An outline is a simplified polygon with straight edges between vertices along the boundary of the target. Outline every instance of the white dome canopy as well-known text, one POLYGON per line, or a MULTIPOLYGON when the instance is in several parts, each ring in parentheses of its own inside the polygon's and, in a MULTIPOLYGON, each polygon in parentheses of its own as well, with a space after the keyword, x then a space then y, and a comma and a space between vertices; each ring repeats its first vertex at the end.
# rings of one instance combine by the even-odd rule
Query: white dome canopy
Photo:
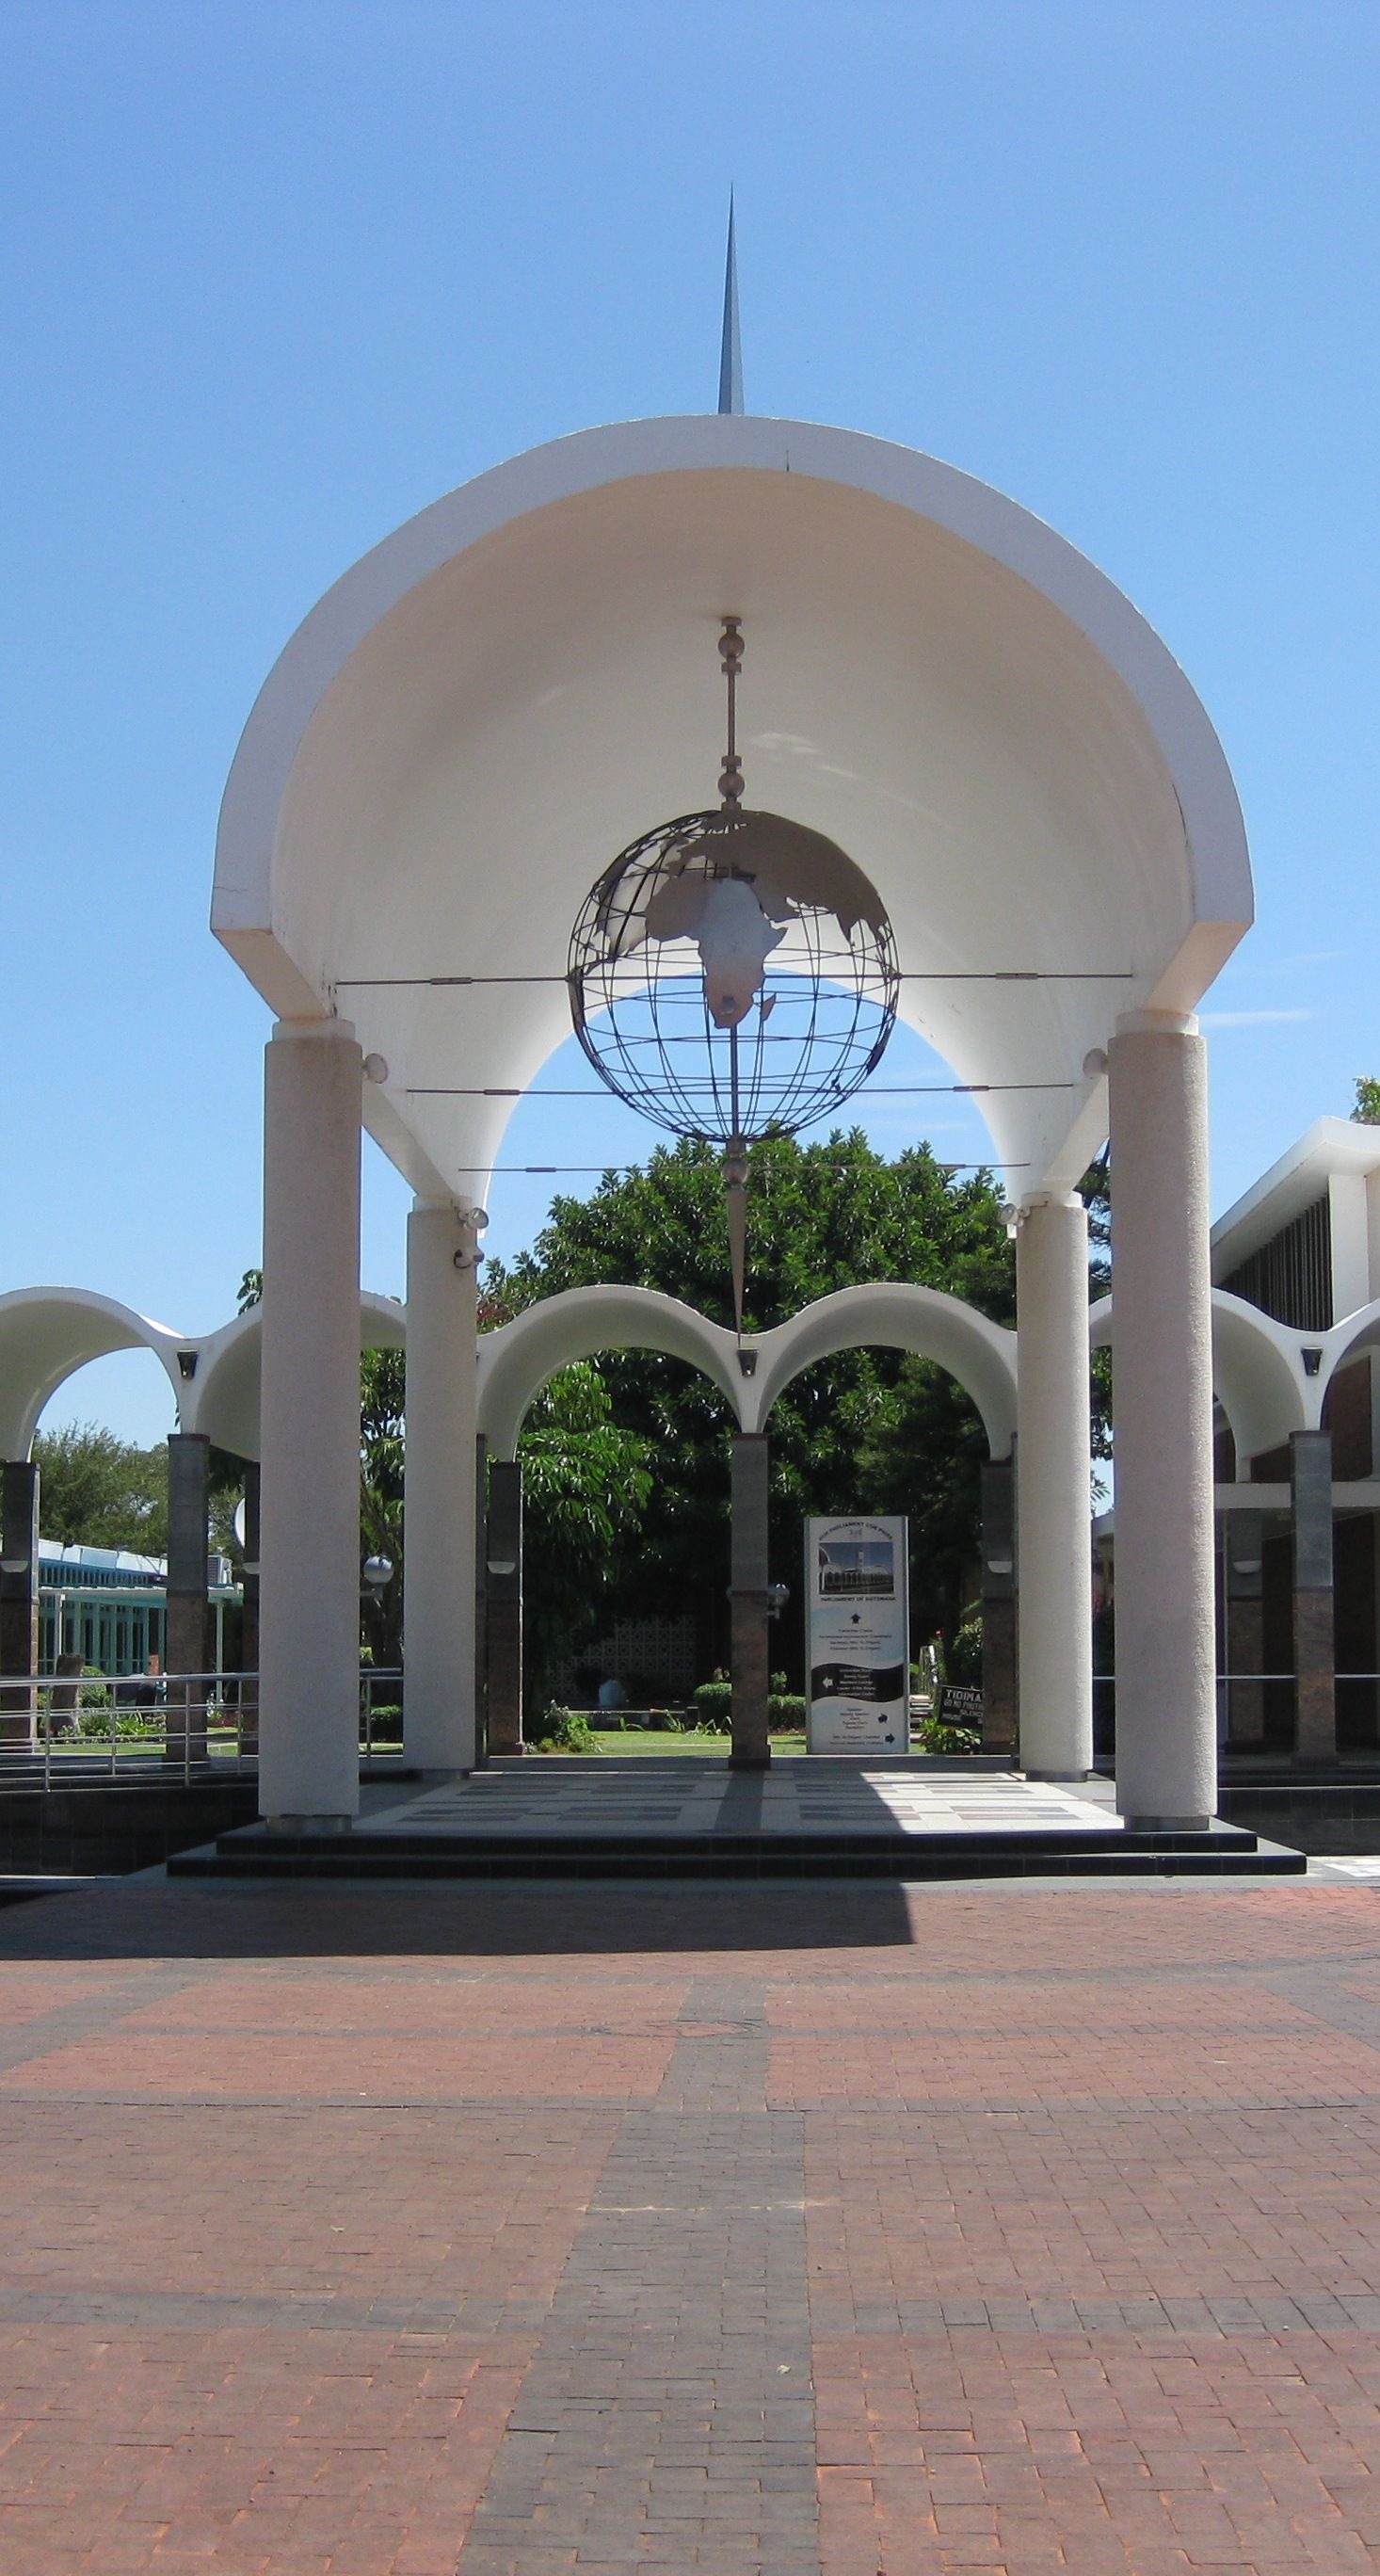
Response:
POLYGON ((901 1012, 967 1082, 1049 1084, 983 1102, 1011 1197, 1071 1183, 1106 1130, 1103 1082, 1083 1065, 1130 1010, 1191 1011, 1252 918, 1251 883, 1241 817, 1224 756, 1199 701, 1163 646, 1118 590, 1051 530, 988 488, 924 456, 852 433, 734 415, 643 422, 579 434, 501 466, 426 510, 358 563, 313 610, 268 678, 241 742, 221 812, 212 925, 277 1014, 294 1019, 338 1010, 389 1072, 364 1092, 370 1131, 424 1196, 480 1197, 512 1100, 417 1097, 416 1086, 524 1088, 571 1025, 564 978, 569 928, 590 884, 621 848, 660 819, 713 802, 723 719, 715 636, 725 612, 743 618, 747 652, 738 710, 749 800, 827 833, 865 870, 892 917, 903 974, 1083 973, 1117 980, 903 983, 901 1012), (434 990, 349 982, 445 974, 558 980, 434 990))

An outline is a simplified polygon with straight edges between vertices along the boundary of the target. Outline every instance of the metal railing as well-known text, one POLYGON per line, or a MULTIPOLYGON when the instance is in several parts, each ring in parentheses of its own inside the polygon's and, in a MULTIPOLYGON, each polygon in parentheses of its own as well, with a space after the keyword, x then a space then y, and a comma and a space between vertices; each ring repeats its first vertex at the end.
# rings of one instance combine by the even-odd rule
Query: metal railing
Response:
MULTIPOLYGON (((0 1783, 40 1785, 45 1789, 102 1779, 253 1776, 258 1768, 259 1675, 253 1671, 139 1676, 0 1676, 0 1783)), ((362 1762, 402 1755, 402 1671, 362 1666, 359 1679, 359 1748, 362 1762)))

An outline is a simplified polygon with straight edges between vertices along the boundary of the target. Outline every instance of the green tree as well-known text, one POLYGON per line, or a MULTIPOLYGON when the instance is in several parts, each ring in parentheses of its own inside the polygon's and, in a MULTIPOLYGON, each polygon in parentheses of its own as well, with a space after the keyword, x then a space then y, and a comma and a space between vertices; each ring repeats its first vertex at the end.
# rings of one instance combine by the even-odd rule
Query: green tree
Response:
POLYGON ((1351 1114, 1354 1122, 1380 1124, 1380 1079, 1365 1076, 1355 1079, 1355 1103, 1351 1114))
POLYGON ((32 1448, 40 1479, 40 1518, 43 1537, 67 1544, 122 1549, 161 1557, 167 1546, 167 1444, 145 1450, 121 1441, 114 1433, 90 1421, 38 1433, 32 1448))
POLYGON ((532 1709, 544 1706, 565 1655, 576 1652, 593 1634, 621 1545, 637 1539, 652 1484, 649 1442, 614 1423, 610 1393, 594 1364, 580 1361, 554 1375, 531 1407, 517 1449, 523 1472, 525 1688, 532 1709))
MULTIPOLYGON (((1111 1210, 1109 1153, 1105 1148, 1101 1158, 1087 1170, 1078 1186, 1089 1217, 1089 1298, 1093 1303, 1109 1293, 1111 1286, 1111 1210)), ((1106 1347, 1092 1353, 1091 1378, 1091 1452, 1094 1463, 1094 1494, 1100 1503, 1106 1492, 1106 1482, 1095 1473, 1098 1463, 1110 1460, 1112 1452, 1112 1354, 1106 1347)))
POLYGON ((361 1354, 360 1526, 362 1556, 386 1557, 394 1567, 393 1579, 381 1590, 367 1589, 361 1603, 362 1636, 374 1664, 381 1669, 396 1668, 402 1659, 404 1564, 403 1511, 405 1363, 401 1350, 375 1349, 361 1354))
MULTIPOLYGON (((753 1147, 749 1160, 749 1247, 745 1323, 765 1331, 820 1296, 859 1280, 906 1279, 950 1291, 1005 1324, 1014 1320, 1014 1267, 999 1194, 989 1173, 953 1175, 922 1144, 888 1162, 856 1130, 805 1146, 782 1135, 753 1147)), ((887 1350, 844 1352, 800 1374, 771 1415, 773 1557, 796 1593, 782 1650, 799 1671, 799 1525, 806 1512, 881 1507, 899 1492, 926 1540, 945 1530, 943 1559, 920 1558, 913 1609, 918 1633, 957 1621, 960 1561, 976 1553, 976 1465, 983 1438, 970 1402, 942 1373, 887 1350)), ((594 1364, 610 1394, 614 1419, 647 1443, 656 1477, 637 1537, 619 1544, 611 1606, 634 1614, 694 1605, 700 1612, 706 1653, 718 1659, 726 1648, 729 1412, 720 1395, 695 1370, 657 1353, 603 1354, 594 1364)), ((721 1160, 711 1145, 688 1142, 656 1150, 644 1169, 606 1177, 588 1200, 558 1197, 531 1252, 489 1272, 489 1290, 515 1308, 567 1288, 618 1280, 666 1290, 728 1325, 731 1311, 721 1160)))

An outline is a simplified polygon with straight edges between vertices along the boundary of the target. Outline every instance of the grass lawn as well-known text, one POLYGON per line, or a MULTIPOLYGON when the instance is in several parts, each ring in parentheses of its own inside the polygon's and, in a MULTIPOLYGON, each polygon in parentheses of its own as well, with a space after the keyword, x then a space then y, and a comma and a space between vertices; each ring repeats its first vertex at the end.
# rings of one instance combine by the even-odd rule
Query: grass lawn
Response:
MULTIPOLYGON (((726 1759, 731 1749, 731 1738, 722 1734, 695 1731, 676 1734, 652 1730, 630 1729, 626 1731, 596 1731, 600 1752, 623 1758, 627 1756, 661 1757, 683 1755, 720 1757, 726 1759)), ((805 1739, 803 1731, 772 1734, 770 1741, 774 1751, 786 1755, 804 1753, 805 1739)))

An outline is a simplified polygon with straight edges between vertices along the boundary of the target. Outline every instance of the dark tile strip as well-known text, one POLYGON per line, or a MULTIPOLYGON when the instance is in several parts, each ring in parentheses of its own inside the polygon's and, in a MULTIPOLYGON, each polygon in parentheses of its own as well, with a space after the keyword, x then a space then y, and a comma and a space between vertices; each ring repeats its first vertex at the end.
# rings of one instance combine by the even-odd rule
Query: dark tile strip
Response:
POLYGON ((720 2576, 819 2576, 815 2451, 804 2219, 803 2124, 797 2115, 763 2109, 769 2044, 761 1984, 727 1975, 696 1981, 682 2006, 679 2038, 656 2101, 630 2110, 621 2122, 459 2563, 463 2576, 532 2576, 557 2566, 635 2566, 642 2557, 720 2576))
POLYGON ((143 1969, 121 1978, 104 1980, 87 1995, 68 2000, 0 2030, 0 2075, 80 2040, 108 2038, 112 2028, 128 2011, 161 2001, 201 1982, 205 1972, 200 1963, 143 1969))

